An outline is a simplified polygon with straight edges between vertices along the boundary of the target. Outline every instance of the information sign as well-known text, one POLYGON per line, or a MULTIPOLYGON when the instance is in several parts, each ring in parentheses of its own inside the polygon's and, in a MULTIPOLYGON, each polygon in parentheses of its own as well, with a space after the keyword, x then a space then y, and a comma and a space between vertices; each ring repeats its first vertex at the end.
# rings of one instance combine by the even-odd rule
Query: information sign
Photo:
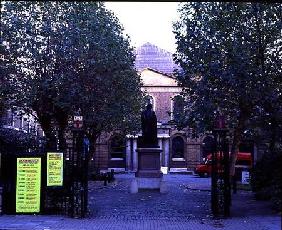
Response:
POLYGON ((16 191, 16 213, 29 213, 40 212, 40 201, 41 179, 41 158, 35 157, 33 158, 17 158, 17 168, 16 191))
POLYGON ((63 153, 53 152, 48 152, 47 155, 47 186, 62 186, 63 184, 63 153))

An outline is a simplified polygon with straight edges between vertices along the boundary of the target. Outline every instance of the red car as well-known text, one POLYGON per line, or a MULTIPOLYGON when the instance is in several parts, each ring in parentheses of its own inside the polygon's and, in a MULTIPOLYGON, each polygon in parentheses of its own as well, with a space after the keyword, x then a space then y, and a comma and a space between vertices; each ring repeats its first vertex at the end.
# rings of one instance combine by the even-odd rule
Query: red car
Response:
MULTIPOLYGON (((210 154, 205 158, 203 163, 198 165, 195 169, 194 172, 200 176, 200 177, 209 176, 211 175, 212 165, 212 154, 210 154)), ((244 168, 248 168, 248 169, 252 167, 252 158, 251 153, 243 152, 239 152, 237 156, 237 160, 236 162, 235 169, 239 170, 244 168)), ((219 152, 217 155, 217 156, 219 160, 219 152)))

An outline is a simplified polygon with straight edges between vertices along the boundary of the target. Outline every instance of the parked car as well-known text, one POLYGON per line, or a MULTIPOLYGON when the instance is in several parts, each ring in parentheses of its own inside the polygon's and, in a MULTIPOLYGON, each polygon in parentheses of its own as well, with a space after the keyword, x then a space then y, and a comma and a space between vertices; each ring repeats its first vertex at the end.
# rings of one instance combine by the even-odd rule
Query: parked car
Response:
MULTIPOLYGON (((243 170, 249 170, 252 166, 252 158, 251 153, 245 152, 239 152, 237 156, 237 160, 235 166, 235 170, 236 174, 240 174, 243 170)), ((194 173, 199 175, 200 177, 209 176, 211 175, 212 167, 212 154, 208 154, 206 158, 203 159, 203 163, 198 165, 194 170, 194 173)), ((219 160, 219 158, 220 156, 218 152, 217 156, 219 160)))

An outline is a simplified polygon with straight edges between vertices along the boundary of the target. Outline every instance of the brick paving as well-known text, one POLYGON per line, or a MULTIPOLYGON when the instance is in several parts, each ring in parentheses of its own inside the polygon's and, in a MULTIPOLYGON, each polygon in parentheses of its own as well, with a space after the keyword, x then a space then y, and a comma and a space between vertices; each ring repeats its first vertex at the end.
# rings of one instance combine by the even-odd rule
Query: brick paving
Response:
POLYGON ((76 229, 83 230, 93 229, 110 230, 134 229, 138 230, 169 229, 225 229, 236 230, 240 229, 257 230, 275 230, 281 229, 281 216, 272 212, 269 202, 259 202, 254 200, 252 194, 247 191, 241 191, 237 194, 233 196, 233 201, 231 210, 232 218, 215 220, 210 215, 210 178, 200 178, 190 175, 180 175, 176 174, 166 175, 165 179, 167 180, 169 190, 167 194, 161 194, 156 191, 142 191, 136 194, 129 194, 129 186, 134 174, 116 174, 116 181, 105 186, 100 182, 89 182, 89 214, 88 218, 82 219, 73 219, 63 216, 47 215, 49 216, 35 215, 6 215, 0 216, 0 230, 61 230, 65 229, 72 230, 76 229))
MULTIPOLYGON (((204 218, 210 214, 210 192, 203 192, 186 188, 187 184, 185 182, 189 177, 192 182, 193 178, 188 175, 169 175, 164 178, 167 182, 169 192, 165 194, 161 194, 157 191, 142 191, 136 194, 129 194, 130 183, 133 178, 133 174, 122 174, 117 176, 116 181, 108 186, 103 186, 102 182, 90 182, 90 212, 92 216, 100 218, 103 217, 113 217, 126 220, 151 219, 163 219, 188 220, 192 218, 204 218)), ((209 180, 204 178, 205 179, 207 185, 209 180)))

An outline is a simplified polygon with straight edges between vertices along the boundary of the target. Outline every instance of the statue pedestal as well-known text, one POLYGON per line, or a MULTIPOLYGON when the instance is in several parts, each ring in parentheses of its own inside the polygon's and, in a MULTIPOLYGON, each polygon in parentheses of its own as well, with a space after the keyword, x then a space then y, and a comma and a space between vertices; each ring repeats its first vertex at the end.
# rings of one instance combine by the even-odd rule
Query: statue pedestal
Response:
POLYGON ((158 147, 150 147, 146 148, 139 148, 136 150, 138 153, 138 169, 133 180, 131 184, 131 188, 130 189, 131 193, 137 193, 139 189, 159 189, 161 193, 165 193, 166 191, 166 185, 164 181, 163 180, 163 175, 160 169, 160 154, 162 150, 158 147))

